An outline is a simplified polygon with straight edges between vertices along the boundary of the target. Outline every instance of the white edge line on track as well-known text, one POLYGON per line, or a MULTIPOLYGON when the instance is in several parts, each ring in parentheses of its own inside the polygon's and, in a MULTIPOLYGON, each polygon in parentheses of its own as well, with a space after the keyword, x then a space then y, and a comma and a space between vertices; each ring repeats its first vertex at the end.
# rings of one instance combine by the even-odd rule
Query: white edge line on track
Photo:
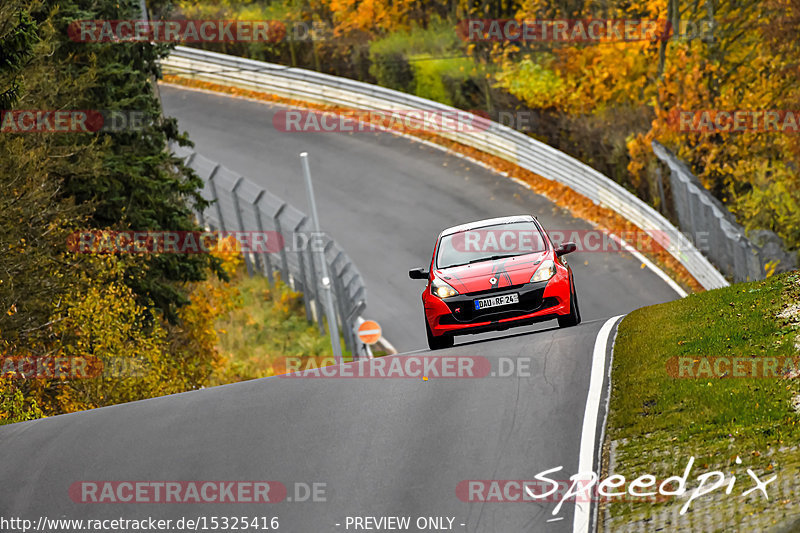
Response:
MULTIPOLYGON (((609 338, 614 327, 624 315, 620 315, 609 319, 605 322, 598 333, 593 350, 590 381, 582 427, 579 456, 578 473, 590 472, 594 471, 595 445, 600 404, 602 396, 609 338)), ((592 522, 591 507, 591 501, 583 503, 576 501, 573 519, 573 533, 588 533, 592 522)))
MULTIPOLYGON (((610 406, 611 388, 612 385, 611 378, 613 363, 614 348, 618 331, 618 327, 610 341, 611 346, 609 353, 608 370, 606 374, 607 380, 606 395, 604 405, 604 412, 602 422, 600 426, 599 447, 600 453, 602 453, 602 447, 605 439, 610 406)), ((592 528, 596 531, 598 520, 598 514, 599 510, 598 505, 595 505, 591 516, 592 522, 592 528)), ((598 478, 601 474, 602 466, 602 456, 600 456, 598 478)))
MULTIPOLYGON (((505 172, 500 171, 488 164, 472 157, 452 150, 448 148, 419 137, 376 125, 376 129, 417 142, 426 146, 434 148, 467 161, 499 175, 507 178, 529 190, 534 190, 528 183, 505 172)), ((619 242, 623 248, 631 254, 664 281, 682 298, 687 296, 687 292, 660 268, 625 241, 614 235, 610 236, 619 242)), ((181 85, 162 81, 158 84, 185 90, 190 90, 208 94, 221 95, 277 107, 288 108, 292 106, 278 102, 271 102, 248 97, 181 85)), ((593 226, 598 227, 595 223, 585 221, 593 226)), ((314 109, 312 106, 305 109, 314 109)), ((540 193, 535 193, 541 195, 547 197, 540 193)))

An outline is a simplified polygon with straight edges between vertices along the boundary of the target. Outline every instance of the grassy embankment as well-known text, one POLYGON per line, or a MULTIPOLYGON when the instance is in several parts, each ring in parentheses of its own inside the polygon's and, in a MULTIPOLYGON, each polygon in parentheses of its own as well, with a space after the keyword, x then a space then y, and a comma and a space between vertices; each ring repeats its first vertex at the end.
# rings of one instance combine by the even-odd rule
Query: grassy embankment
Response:
MULTIPOLYGON (((737 475, 738 481, 729 497, 720 488, 705 512, 714 513, 713 506, 725 499, 739 506, 732 511, 742 516, 767 512, 769 525, 781 522, 788 509, 777 487, 782 480, 795 478, 800 461, 800 427, 796 401, 800 386, 796 364, 800 353, 800 273, 792 272, 761 281, 741 284, 634 311, 621 322, 615 344, 606 458, 610 449, 615 472, 631 479, 650 472, 659 479, 682 474, 691 455, 696 461, 687 488, 697 484, 697 475, 714 470, 737 475), (745 469, 750 468, 762 478, 778 474, 769 503, 758 493, 740 499, 742 492, 753 485, 745 469), (766 363, 778 360, 775 370, 766 363)), ((656 504, 638 501, 611 504, 609 508, 613 523, 640 520, 673 505, 684 505, 686 497, 656 504)), ((701 499, 691 505, 700 512, 701 499)))

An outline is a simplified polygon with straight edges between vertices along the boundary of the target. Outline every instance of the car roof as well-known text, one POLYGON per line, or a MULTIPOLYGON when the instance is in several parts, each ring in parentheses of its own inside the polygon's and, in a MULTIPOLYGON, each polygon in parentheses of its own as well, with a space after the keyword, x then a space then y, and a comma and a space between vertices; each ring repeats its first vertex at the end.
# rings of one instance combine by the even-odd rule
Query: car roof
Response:
POLYGON ((512 223, 521 222, 528 222, 535 221, 535 217, 528 215, 516 215, 482 220, 451 227, 446 229, 441 232, 440 237, 452 234, 488 226, 512 223))

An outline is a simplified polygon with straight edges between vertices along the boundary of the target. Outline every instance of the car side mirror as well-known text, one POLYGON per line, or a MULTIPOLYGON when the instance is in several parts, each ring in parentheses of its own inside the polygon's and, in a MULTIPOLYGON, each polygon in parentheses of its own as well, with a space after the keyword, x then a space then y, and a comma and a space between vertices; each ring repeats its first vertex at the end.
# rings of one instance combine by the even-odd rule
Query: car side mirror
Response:
POLYGON ((414 269, 410 269, 408 275, 409 273, 409 278, 414 279, 428 279, 429 273, 423 268, 416 268, 414 269))
POLYGON ((574 242, 565 242, 558 246, 555 251, 556 256, 560 256, 568 254, 576 251, 577 247, 574 242))

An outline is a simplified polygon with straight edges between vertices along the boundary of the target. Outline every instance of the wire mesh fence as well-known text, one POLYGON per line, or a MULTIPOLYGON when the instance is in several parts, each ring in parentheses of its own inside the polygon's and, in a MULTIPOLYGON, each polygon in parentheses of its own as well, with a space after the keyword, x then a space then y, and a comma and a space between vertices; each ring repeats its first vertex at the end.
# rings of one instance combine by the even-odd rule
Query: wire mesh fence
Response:
POLYGON ((336 242, 324 233, 320 234, 311 231, 311 221, 306 214, 252 181, 188 148, 173 146, 172 151, 195 171, 204 183, 202 196, 212 204, 202 212, 196 212, 200 224, 210 231, 229 232, 247 232, 258 237, 258 246, 251 240, 250 245, 241 247, 248 275, 264 275, 272 284, 278 276, 294 290, 303 294, 306 318, 317 323, 322 333, 324 319, 320 257, 325 257, 337 317, 347 349, 353 354, 354 359, 372 356, 369 350, 358 338, 354 330, 366 305, 366 289, 357 267, 336 242))
POLYGON ((722 272, 737 282, 764 279, 767 270, 774 266, 776 271, 784 271, 796 268, 796 259, 793 254, 785 251, 781 239, 774 233, 768 230, 750 231, 750 239, 746 236, 744 228, 736 222, 735 218, 722 203, 711 195, 683 161, 658 142, 653 141, 654 154, 670 168, 670 184, 674 209, 681 231, 695 236, 696 245, 722 272))

